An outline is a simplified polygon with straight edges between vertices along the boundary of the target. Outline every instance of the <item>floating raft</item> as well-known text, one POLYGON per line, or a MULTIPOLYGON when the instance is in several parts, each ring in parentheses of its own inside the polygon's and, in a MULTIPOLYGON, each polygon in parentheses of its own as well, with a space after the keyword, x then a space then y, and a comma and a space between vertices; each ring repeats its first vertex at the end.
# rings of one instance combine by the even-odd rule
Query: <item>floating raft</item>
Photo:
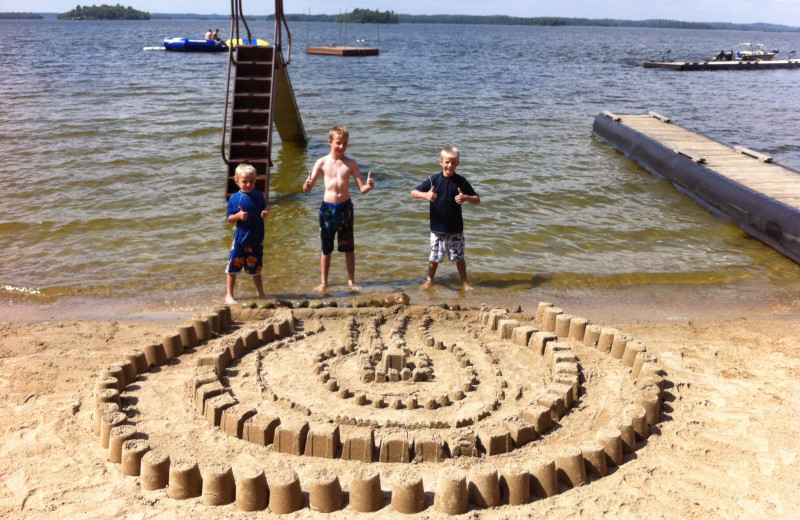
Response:
POLYGON ((307 47, 307 53, 311 54, 345 56, 374 56, 379 55, 379 48, 359 47, 337 46, 329 45, 330 46, 316 47, 307 47))
POLYGON ((758 61, 754 60, 741 60, 721 61, 685 62, 664 62, 660 61, 652 62, 645 62, 644 68, 656 68, 683 71, 695 71, 700 70, 704 71, 717 70, 747 70, 751 71, 760 70, 791 69, 796 69, 800 68, 800 60, 762 60, 758 61))
POLYGON ((735 220, 744 231, 800 264, 800 173, 773 162, 772 157, 740 146, 731 147, 671 123, 671 119, 652 112, 647 115, 617 115, 606 111, 596 117, 593 126, 593 134, 636 162, 651 174, 668 179, 677 189, 717 215, 735 220))

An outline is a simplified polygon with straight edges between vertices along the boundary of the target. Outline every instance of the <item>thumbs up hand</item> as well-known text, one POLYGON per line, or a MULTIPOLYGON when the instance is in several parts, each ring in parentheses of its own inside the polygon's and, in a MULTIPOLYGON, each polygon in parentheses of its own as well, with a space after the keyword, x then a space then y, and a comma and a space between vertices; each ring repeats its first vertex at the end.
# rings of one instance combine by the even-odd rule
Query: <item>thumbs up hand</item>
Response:
POLYGON ((244 211, 239 205, 238 209, 239 209, 240 220, 245 221, 247 221, 248 217, 248 212, 244 211))
POLYGON ((426 197, 430 202, 434 202, 438 199, 438 194, 434 191, 434 187, 432 183, 430 190, 426 193, 426 197))
POLYGON ((357 169, 354 174, 354 178, 356 179, 360 193, 365 194, 369 192, 373 189, 375 185, 375 181, 372 177, 372 171, 368 172, 366 180, 363 180, 360 172, 357 169))
POLYGON ((309 193, 311 190, 313 186, 312 182, 312 172, 310 171, 308 175, 308 177, 305 181, 302 188, 304 193, 309 193))
POLYGON ((463 194, 461 188, 458 188, 458 194, 455 198, 455 202, 460 205, 467 200, 467 196, 463 194))

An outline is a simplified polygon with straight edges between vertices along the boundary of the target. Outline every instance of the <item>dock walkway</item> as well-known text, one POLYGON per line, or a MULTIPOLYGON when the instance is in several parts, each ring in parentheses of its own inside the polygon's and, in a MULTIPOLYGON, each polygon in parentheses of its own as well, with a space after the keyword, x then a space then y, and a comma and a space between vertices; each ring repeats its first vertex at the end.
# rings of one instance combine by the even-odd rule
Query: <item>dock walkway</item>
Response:
POLYGON ((800 263, 800 173, 776 163, 767 155, 742 147, 731 147, 672 123, 670 119, 652 112, 647 115, 620 115, 604 112, 595 118, 593 133, 656 176, 667 178, 676 188, 717 214, 737 221, 742 229, 796 262, 800 263))

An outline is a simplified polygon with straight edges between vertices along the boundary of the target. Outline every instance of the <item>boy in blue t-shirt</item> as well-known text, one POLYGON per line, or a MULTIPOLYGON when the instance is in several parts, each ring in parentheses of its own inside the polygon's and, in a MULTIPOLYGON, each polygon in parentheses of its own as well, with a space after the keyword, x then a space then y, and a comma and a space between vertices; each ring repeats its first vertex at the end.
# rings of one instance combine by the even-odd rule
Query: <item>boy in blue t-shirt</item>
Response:
POLYGON ((227 292, 225 300, 227 304, 236 304, 234 293, 236 274, 244 269, 252 276, 257 293, 260 298, 266 297, 263 288, 261 273, 262 267, 264 231, 264 220, 267 216, 269 211, 264 192, 255 190, 256 170, 251 164, 240 164, 235 171, 235 181, 241 190, 231 196, 228 203, 227 218, 228 223, 237 223, 226 271, 227 275, 227 292))
POLYGON ((432 285, 438 265, 444 258, 446 252, 450 260, 455 262, 465 291, 473 290, 472 286, 468 283, 464 255, 465 243, 461 205, 465 202, 478 205, 480 198, 468 181, 455 171, 459 164, 460 156, 457 147, 446 147, 441 150, 440 161, 442 172, 426 179, 411 192, 412 197, 430 201, 430 241, 431 251, 429 259, 428 276, 423 288, 427 289, 432 285))

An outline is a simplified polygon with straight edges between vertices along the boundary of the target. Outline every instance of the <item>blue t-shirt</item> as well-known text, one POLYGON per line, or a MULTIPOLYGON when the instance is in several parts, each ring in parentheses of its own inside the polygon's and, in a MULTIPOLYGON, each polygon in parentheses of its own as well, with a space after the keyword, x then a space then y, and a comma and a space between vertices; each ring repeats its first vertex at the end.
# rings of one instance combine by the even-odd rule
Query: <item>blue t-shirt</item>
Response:
POLYGON ((236 230, 234 234, 234 239, 237 243, 252 245, 257 245, 262 243, 264 239, 264 221, 261 215, 262 211, 266 208, 266 200, 263 191, 254 190, 249 193, 245 193, 240 190, 229 198, 228 204, 227 217, 237 213, 241 210, 248 212, 248 217, 246 221, 240 220, 236 222, 236 230))
POLYGON ((456 173, 452 177, 447 177, 441 172, 426 179, 415 188, 419 191, 428 192, 433 184, 437 199, 430 204, 430 228, 433 233, 454 234, 463 232, 462 208, 455 200, 460 187, 463 194, 471 196, 478 195, 468 181, 463 177, 456 173))

